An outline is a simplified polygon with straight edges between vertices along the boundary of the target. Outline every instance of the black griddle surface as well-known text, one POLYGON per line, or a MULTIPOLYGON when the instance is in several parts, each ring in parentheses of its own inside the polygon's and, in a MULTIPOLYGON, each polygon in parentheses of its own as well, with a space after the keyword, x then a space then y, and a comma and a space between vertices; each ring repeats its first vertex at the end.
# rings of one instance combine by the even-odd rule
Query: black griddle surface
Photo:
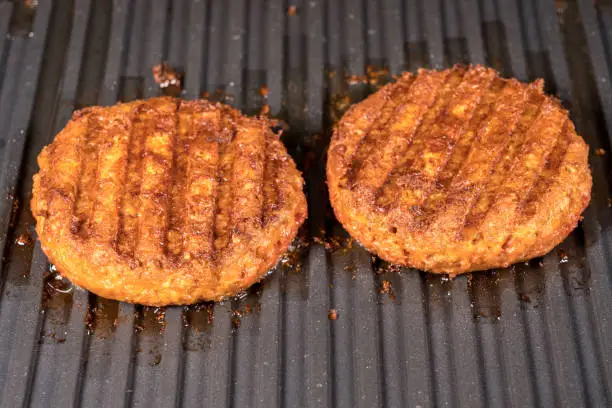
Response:
POLYGON ((0 193, 0 244, 4 249, 0 286, 0 407, 232 406, 237 407, 419 407, 442 406, 487 407, 606 407, 612 405, 612 225, 610 155, 595 155, 596 148, 609 152, 612 130, 612 2, 588 0, 343 0, 160 1, 38 0, 33 11, 18 1, 0 1, 0 193), (270 114, 285 121, 283 140, 305 174, 310 214, 297 249, 274 273, 240 299, 186 308, 147 308, 101 299, 58 279, 37 242, 29 244, 24 233, 35 236, 29 201, 37 154, 67 122, 75 108, 160 95, 150 71, 163 60, 184 73, 184 98, 206 97, 224 101, 253 115, 269 104, 270 114), (349 240, 329 211, 324 178, 325 151, 333 125, 350 103, 358 102, 395 74, 424 67, 445 68, 457 63, 487 64, 524 81, 545 78, 547 91, 558 96, 570 110, 578 131, 590 145, 594 185, 592 201, 581 224, 566 241, 546 257, 505 269, 473 274, 449 281, 412 270, 395 271, 349 240), (331 308, 337 312, 337 320, 327 318, 331 308), (259 90, 268 87, 267 99, 259 90))

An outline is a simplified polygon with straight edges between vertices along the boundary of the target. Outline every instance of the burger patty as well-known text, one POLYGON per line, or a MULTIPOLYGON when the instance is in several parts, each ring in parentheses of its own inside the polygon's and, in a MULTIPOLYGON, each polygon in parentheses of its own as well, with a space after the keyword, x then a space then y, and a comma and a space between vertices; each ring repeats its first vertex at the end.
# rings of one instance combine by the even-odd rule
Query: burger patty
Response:
POLYGON ((138 101, 107 107, 91 107, 76 112, 72 119, 38 157, 40 171, 34 178, 32 209, 37 222, 36 229, 44 251, 60 272, 76 284, 104 297, 148 305, 189 304, 204 300, 217 300, 237 293, 259 280, 274 266, 293 240, 307 213, 302 177, 277 135, 272 132, 268 121, 246 117, 230 107, 201 100, 190 101, 164 97, 138 101))
POLYGON ((589 201, 592 182, 587 160, 588 148, 557 99, 544 95, 542 79, 529 84, 499 77, 494 70, 480 66, 456 67, 444 71, 420 70, 417 75, 406 73, 396 82, 386 86, 349 110, 335 128, 328 153, 327 176, 331 202, 337 217, 349 233, 365 247, 387 261, 437 273, 447 273, 451 276, 470 271, 502 267, 545 254, 562 241, 575 227, 589 201))

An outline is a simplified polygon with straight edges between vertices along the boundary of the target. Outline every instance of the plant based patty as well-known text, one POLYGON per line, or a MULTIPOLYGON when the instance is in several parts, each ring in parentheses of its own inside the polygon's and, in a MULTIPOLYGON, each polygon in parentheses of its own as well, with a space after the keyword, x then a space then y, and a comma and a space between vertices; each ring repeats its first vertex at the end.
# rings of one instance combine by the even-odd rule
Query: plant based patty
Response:
POLYGON ((349 110, 336 127, 329 149, 327 168, 327 176, 331 202, 337 217, 349 233, 365 247, 387 261, 436 273, 447 273, 451 276, 471 271, 503 267, 545 254, 562 241, 575 227, 589 201, 592 182, 587 160, 588 148, 557 99, 543 94, 543 80, 527 84, 499 77, 494 70, 480 66, 456 67, 443 71, 421 70, 415 75, 406 73, 396 82, 386 86, 349 110))
POLYGON ((61 273, 77 284, 103 297, 149 305, 188 304, 231 296, 260 280, 277 262, 293 240, 307 213, 301 175, 267 120, 246 117, 230 107, 201 100, 189 101, 165 97, 138 101, 107 107, 93 107, 80 110, 38 157, 40 172, 34 176, 32 207, 42 248, 61 273))

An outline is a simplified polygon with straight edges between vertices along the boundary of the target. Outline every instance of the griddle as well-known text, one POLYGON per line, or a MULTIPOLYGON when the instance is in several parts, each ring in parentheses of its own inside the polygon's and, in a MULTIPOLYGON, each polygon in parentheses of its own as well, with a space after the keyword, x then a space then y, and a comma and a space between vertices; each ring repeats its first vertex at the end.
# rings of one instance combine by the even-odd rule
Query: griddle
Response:
POLYGON ((0 2, 0 195, 0 244, 4 250, 0 283, 0 405, 4 407, 197 406, 218 407, 419 407, 442 406, 487 407, 612 407, 612 249, 610 147, 612 123, 612 2, 600 0, 311 0, 155 0, 51 0, 0 2), (164 91, 154 81, 151 67, 165 61, 184 74, 182 97, 218 99, 255 115, 266 105, 284 131, 282 139, 305 175, 310 217, 290 255, 272 274, 241 297, 216 304, 154 309, 101 299, 61 279, 45 257, 35 237, 29 203, 37 154, 67 122, 75 108, 159 95, 164 91), (324 176, 325 151, 332 126, 349 104, 359 101, 404 70, 449 67, 456 63, 486 64, 524 81, 545 78, 547 91, 558 96, 570 110, 579 132, 591 146, 590 159, 594 182, 593 197, 580 226, 556 249, 542 259, 450 280, 388 265, 350 241, 328 208, 324 176))

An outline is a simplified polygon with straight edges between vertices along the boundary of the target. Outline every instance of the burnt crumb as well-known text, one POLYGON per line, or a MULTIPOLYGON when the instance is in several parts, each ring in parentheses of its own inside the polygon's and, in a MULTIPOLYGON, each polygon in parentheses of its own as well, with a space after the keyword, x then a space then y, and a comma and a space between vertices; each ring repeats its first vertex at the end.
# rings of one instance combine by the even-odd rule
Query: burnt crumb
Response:
POLYGON ((375 273, 381 275, 381 274, 390 273, 400 273, 402 269, 402 266, 394 264, 389 263, 385 261, 380 261, 379 263, 379 259, 375 257, 373 257, 372 262, 375 266, 375 273))
POLYGON ((290 16, 295 16, 297 13, 297 6, 293 5, 290 5, 287 9, 287 15, 290 16))
POLYGON ((334 309, 330 309, 328 312, 328 316, 329 320, 336 321, 338 317, 338 312, 334 309))
POLYGON ((160 88, 167 91, 166 94, 175 96, 179 94, 182 88, 182 74, 178 72, 172 67, 168 63, 164 62, 153 67, 152 71, 155 82, 159 85, 160 88))
POLYGON ((353 248, 354 239, 352 237, 344 238, 336 236, 326 236, 326 231, 322 229, 320 235, 321 236, 314 236, 312 239, 312 243, 322 245, 329 251, 335 251, 341 249, 343 254, 349 250, 353 248))
POLYGON ((559 257, 559 263, 567 263, 569 262, 569 258, 566 252, 562 249, 560 249, 558 253, 559 257))
POLYGON ((595 150, 595 154, 598 156, 604 156, 606 154, 606 150, 602 148, 598 148, 595 150))
POLYGON ((261 108, 259 114, 261 116, 268 116, 270 113, 270 107, 268 104, 264 104, 261 108))
POLYGON ((390 281, 386 280, 383 280, 382 283, 379 293, 383 295, 387 295, 393 300, 397 299, 396 298, 390 281))
POLYGON ((383 67, 379 68, 372 66, 367 66, 365 75, 356 75, 354 74, 346 76, 346 82, 350 85, 363 84, 367 84, 377 89, 386 82, 387 78, 389 78, 389 72, 388 68, 383 67))
POLYGON ((163 333, 165 331, 166 323, 165 316, 166 312, 165 308, 161 307, 157 307, 153 309, 153 311, 155 318, 156 323, 160 325, 159 333, 163 333))
POLYGON ((301 271, 302 265, 302 254, 304 250, 310 246, 309 242, 299 235, 298 236, 283 255, 280 260, 280 264, 291 269, 293 272, 298 273, 301 271))
POLYGON ((32 238, 28 233, 25 232, 21 234, 15 239, 15 244, 21 247, 28 246, 32 244, 33 243, 33 239, 32 238))
POLYGON ((354 280, 356 279, 356 273, 357 269, 355 265, 354 264, 350 264, 343 267, 344 270, 351 273, 351 279, 354 280))
POLYGON ((87 311, 85 315, 84 321, 88 335, 92 335, 94 333, 95 325, 95 307, 88 307, 87 311))
POLYGON ((350 106, 351 105, 351 101, 348 95, 333 95, 332 100, 330 106, 330 117, 333 123, 337 123, 350 106))
POLYGON ((149 363, 150 366, 156 366, 160 364, 162 359, 162 357, 160 353, 158 353, 153 356, 151 361, 149 363))
POLYGON ((525 302, 530 303, 531 301, 530 295, 529 297, 528 295, 521 293, 519 293, 518 296, 519 300, 525 302))
POLYGON ((232 315, 231 322, 232 322, 232 326, 233 330, 235 330, 239 328, 241 324, 241 322, 240 317, 239 317, 232 315))

